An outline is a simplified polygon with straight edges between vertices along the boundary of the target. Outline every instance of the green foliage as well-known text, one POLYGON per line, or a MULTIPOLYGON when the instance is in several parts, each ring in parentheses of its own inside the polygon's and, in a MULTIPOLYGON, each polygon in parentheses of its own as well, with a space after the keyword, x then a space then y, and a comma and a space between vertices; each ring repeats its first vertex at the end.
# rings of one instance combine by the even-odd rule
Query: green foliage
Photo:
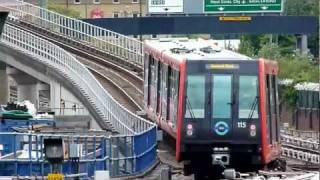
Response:
POLYGON ((295 107, 298 100, 298 92, 294 87, 294 83, 292 83, 292 84, 284 86, 283 87, 281 95, 281 102, 284 102, 289 105, 289 107, 293 108, 294 107, 295 107))
MULTIPOLYGON (((318 18, 319 18, 319 0, 286 0, 285 7, 285 13, 286 15, 305 16, 314 16, 318 18)), ((319 28, 318 26, 318 31, 317 33, 310 36, 309 37, 308 43, 308 47, 313 54, 317 57, 319 57, 319 28)))
POLYGON ((58 5, 50 4, 48 6, 49 11, 50 10, 66 16, 74 18, 80 18, 80 13, 78 11, 68 8, 63 7, 58 5))
POLYGON ((258 56, 261 57, 269 59, 276 60, 280 58, 281 56, 279 48, 280 47, 276 44, 272 43, 270 44, 266 44, 262 46, 258 53, 258 56))
POLYGON ((242 36, 240 40, 241 42, 239 46, 239 53, 244 54, 248 56, 252 57, 256 56, 257 52, 260 47, 260 41, 258 37, 259 36, 242 36))
POLYGON ((285 7, 285 14, 288 15, 304 15, 319 16, 319 0, 286 0, 285 7))
POLYGON ((319 80, 319 67, 311 61, 310 60, 307 56, 295 55, 291 55, 293 56, 288 56, 280 58, 278 62, 279 62, 279 67, 280 71, 279 76, 280 79, 291 79, 295 81, 293 82, 318 82, 319 80))

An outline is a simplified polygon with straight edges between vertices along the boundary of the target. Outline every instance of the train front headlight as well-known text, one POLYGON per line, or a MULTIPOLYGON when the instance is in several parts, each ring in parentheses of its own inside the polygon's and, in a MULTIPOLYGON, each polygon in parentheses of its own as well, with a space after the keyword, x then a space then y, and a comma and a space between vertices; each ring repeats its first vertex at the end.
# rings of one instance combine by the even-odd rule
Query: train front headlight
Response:
POLYGON ((250 136, 255 137, 256 135, 256 125, 252 124, 250 126, 250 136))
POLYGON ((192 124, 188 124, 186 130, 187 128, 186 133, 188 136, 192 136, 193 134, 193 125, 192 124))

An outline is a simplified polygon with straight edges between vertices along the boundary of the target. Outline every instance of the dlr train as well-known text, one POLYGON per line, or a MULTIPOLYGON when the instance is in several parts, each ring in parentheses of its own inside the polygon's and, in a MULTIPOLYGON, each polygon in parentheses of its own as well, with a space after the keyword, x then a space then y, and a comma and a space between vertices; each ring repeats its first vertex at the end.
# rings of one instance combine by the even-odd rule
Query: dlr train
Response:
POLYGON ((235 52, 220 48, 211 40, 198 39, 194 40, 181 38, 174 39, 146 40, 145 45, 144 78, 144 103, 147 116, 158 124, 158 126, 175 139, 176 160, 184 162, 184 169, 186 174, 190 174, 194 171, 208 171, 215 166, 244 167, 260 167, 269 164, 280 157, 279 108, 277 83, 278 65, 275 61, 260 59, 253 59, 235 52))

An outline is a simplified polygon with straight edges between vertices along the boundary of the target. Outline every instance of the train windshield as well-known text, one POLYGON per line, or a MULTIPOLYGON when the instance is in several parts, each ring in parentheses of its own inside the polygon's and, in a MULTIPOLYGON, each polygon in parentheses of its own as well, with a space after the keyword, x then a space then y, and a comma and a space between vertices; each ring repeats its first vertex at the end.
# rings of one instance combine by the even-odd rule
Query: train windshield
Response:
POLYGON ((186 102, 187 102, 185 118, 204 118, 205 116, 205 76, 203 75, 189 75, 187 78, 187 91, 186 102))
POLYGON ((239 119, 258 118, 258 102, 257 89, 258 81, 257 76, 240 76, 239 79, 239 119))

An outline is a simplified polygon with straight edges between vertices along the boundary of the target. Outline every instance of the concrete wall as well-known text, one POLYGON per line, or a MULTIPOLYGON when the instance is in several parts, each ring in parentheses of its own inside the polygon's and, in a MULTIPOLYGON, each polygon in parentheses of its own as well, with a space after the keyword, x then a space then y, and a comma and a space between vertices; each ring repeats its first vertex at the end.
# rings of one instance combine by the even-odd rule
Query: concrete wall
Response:
POLYGON ((86 115, 89 113, 88 112, 82 103, 68 90, 55 80, 51 80, 50 83, 50 105, 52 109, 55 113, 57 115, 86 115))
POLYGON ((0 62, 0 105, 2 104, 6 104, 8 102, 9 98, 9 91, 8 76, 6 72, 6 64, 0 62))

